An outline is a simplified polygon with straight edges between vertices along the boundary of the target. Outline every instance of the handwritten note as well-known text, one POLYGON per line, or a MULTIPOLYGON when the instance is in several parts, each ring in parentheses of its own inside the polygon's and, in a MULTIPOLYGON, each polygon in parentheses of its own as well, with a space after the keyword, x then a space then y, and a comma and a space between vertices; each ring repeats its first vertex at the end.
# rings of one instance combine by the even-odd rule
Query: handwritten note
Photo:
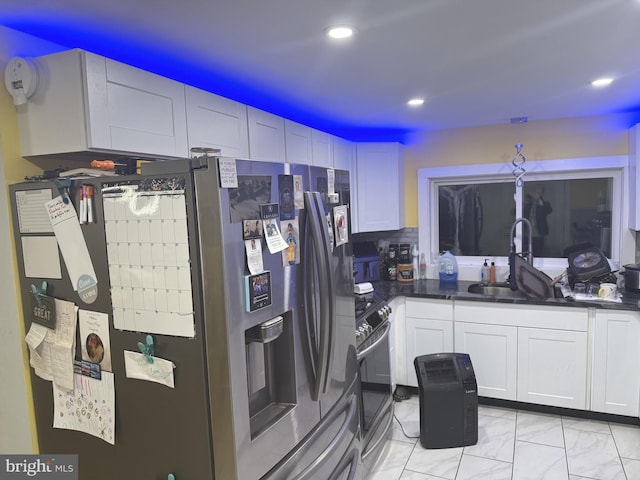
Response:
POLYGON ((150 363, 145 355, 140 353, 129 351, 124 351, 125 369, 127 378, 131 378, 149 381, 159 383, 174 389, 174 379, 173 370, 176 366, 170 361, 156 357, 151 357, 154 363, 150 363))
POLYGON ((74 291, 78 291, 80 298, 86 303, 93 303, 97 297, 97 283, 96 276, 75 209, 71 203, 65 204, 63 198, 59 196, 46 203, 49 218, 58 242, 59 247, 65 262, 74 291))
POLYGON ((113 372, 102 372, 102 381, 78 374, 73 374, 74 389, 70 391, 59 390, 54 383, 53 389, 54 415, 53 428, 75 430, 95 436, 113 445, 115 444, 115 393, 113 372))

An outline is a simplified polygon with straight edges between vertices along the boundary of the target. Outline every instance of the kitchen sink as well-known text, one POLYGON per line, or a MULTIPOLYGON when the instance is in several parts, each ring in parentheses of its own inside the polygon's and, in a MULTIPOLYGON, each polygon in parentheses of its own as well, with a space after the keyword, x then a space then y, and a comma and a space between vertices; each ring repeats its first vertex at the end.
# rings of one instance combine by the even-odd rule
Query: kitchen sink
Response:
POLYGON ((497 297, 518 298, 526 298, 527 296, 523 292, 516 290, 511 290, 509 283, 500 283, 489 285, 484 285, 479 283, 477 284, 473 284, 468 287, 468 293, 497 297))

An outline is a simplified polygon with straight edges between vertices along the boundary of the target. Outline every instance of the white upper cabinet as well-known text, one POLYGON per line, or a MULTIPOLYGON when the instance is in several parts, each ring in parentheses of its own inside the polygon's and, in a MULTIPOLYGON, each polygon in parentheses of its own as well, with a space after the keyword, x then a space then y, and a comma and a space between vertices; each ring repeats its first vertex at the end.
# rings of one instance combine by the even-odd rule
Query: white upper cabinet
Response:
POLYGON ((248 106, 248 113, 249 153, 251 159, 255 160, 275 162, 284 162, 286 159, 285 146, 285 127, 283 118, 267 112, 248 106))
POLYGON ((247 106, 238 102, 189 86, 185 86, 186 100, 188 139, 189 148, 198 147, 216 148, 221 150, 221 155, 242 158, 249 158, 249 150, 247 112, 247 106))
POLYGON ((165 157, 184 157, 188 155, 186 124, 184 84, 81 50, 75 49, 34 59, 40 77, 39 86, 35 94, 24 107, 18 109, 18 118, 22 156, 33 156, 82 152, 100 152, 165 157))
POLYGON ((333 159, 333 147, 332 136, 329 134, 312 128, 312 164, 316 166, 321 166, 331 168, 334 166, 333 159))
POLYGON ((640 230, 640 169, 638 164, 640 151, 640 124, 637 124, 629 130, 629 186, 630 190, 629 213, 629 228, 636 230, 640 230))
POLYGON ((286 119, 284 120, 285 134, 286 160, 288 163, 301 164, 311 164, 312 154, 312 128, 286 119))
POLYGON ((343 170, 352 171, 355 154, 355 144, 347 140, 333 136, 333 162, 334 168, 343 170))
POLYGON ((404 164, 402 148, 399 143, 358 143, 357 147, 355 176, 356 180, 357 212, 357 231, 362 232, 396 230, 404 227, 405 223, 404 174, 404 164))

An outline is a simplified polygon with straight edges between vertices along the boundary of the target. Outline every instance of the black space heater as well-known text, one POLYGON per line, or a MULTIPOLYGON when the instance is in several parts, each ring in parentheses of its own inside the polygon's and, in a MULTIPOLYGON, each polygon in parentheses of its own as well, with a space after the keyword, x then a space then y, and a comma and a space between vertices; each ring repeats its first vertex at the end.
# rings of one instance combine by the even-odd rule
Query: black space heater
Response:
POLYGON ((420 444, 427 449, 458 447, 476 444, 478 439, 478 404, 476 379, 470 357, 464 353, 438 353, 415 357, 414 362, 419 386, 420 444))

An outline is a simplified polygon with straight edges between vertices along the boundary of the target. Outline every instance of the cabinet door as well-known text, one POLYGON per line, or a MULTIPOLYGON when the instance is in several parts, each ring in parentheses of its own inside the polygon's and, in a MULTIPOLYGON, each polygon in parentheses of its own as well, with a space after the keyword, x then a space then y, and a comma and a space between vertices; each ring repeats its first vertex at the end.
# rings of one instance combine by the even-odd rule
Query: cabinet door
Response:
POLYGON ((87 91, 90 140, 89 149, 104 149, 162 156, 179 157, 188 157, 184 84, 102 57, 84 52, 86 56, 87 91))
POLYGON ((517 327, 459 322, 455 321, 455 351, 469 354, 472 362, 478 386, 478 395, 487 397, 511 400, 516 400, 517 376, 517 327))
POLYGON ((327 133, 314 129, 312 129, 312 164, 316 166, 321 166, 331 168, 334 166, 333 161, 333 151, 332 153, 333 145, 331 135, 327 133))
POLYGON ((596 311, 594 341, 592 396, 591 410, 600 412, 638 417, 640 397, 640 377, 637 373, 640 369, 640 315, 636 312, 610 311, 596 311))
POLYGON ((406 338, 407 354, 406 359, 407 385, 417 387, 418 385, 414 363, 414 359, 418 356, 435 353, 444 353, 453 351, 453 321, 406 317, 406 338))
POLYGON ((286 160, 288 163, 301 164, 311 164, 312 154, 312 147, 311 128, 301 124, 285 119, 285 138, 286 160))
POLYGON ((587 333, 583 332, 530 328, 518 328, 518 390, 517 401, 528 402, 584 410, 586 406, 587 366, 587 333))
POLYGON ((269 113, 252 107, 247 107, 248 113, 249 149, 250 158, 254 160, 277 162, 282 162, 286 160, 285 147, 284 119, 275 115, 269 113))
POLYGON ((231 156, 239 158, 249 158, 247 115, 247 107, 241 103, 186 85, 186 97, 187 119, 189 148, 196 147, 220 148, 222 156, 231 156))
POLYGON ((378 143, 364 144, 357 144, 356 163, 357 200, 358 232, 397 230, 404 227, 405 222, 404 203, 404 172, 403 161, 399 144, 393 143, 378 143))
MULTIPOLYGON (((352 163, 355 156, 355 145, 350 141, 337 137, 332 137, 333 143, 333 162, 334 168, 343 170, 352 171, 353 167, 352 163)), ((352 174, 352 180, 355 178, 352 174)))
POLYGON ((392 310, 391 317, 392 324, 391 325, 391 360, 392 382, 395 390, 395 384, 407 385, 406 362, 407 355, 406 340, 406 328, 405 301, 404 297, 397 297, 389 304, 392 310))

